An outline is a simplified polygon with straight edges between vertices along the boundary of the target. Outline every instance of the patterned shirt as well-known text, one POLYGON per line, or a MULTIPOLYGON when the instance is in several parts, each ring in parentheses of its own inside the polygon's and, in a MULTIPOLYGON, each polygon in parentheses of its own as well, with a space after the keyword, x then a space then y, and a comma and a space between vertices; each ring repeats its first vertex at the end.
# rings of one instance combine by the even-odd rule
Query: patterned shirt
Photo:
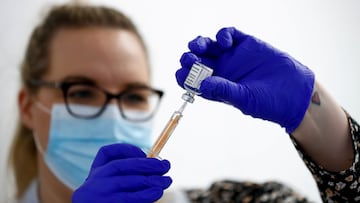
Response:
POLYGON ((331 172, 326 170, 320 166, 315 163, 308 155, 304 153, 301 147, 293 140, 293 142, 299 153, 304 162, 311 172, 318 186, 322 200, 329 203, 337 202, 341 203, 346 202, 360 202, 360 164, 359 160, 360 148, 360 137, 359 126, 357 122, 350 117, 348 119, 350 126, 350 133, 352 137, 354 150, 355 153, 353 165, 349 169, 339 172, 331 172))
MULTIPOLYGON (((192 189, 186 191, 188 196, 192 203, 276 203, 284 202, 291 203, 306 203, 310 201, 298 194, 286 185, 275 182, 267 182, 260 184, 249 182, 241 182, 229 180, 224 180, 212 184, 209 189, 192 189)), ((348 118, 350 129, 350 133, 352 137, 355 155, 354 161, 352 165, 349 169, 339 172, 331 172, 316 164, 304 151, 290 135, 290 137, 300 156, 312 174, 318 186, 322 200, 327 203, 360 202, 360 164, 359 160, 360 148, 360 135, 358 123, 349 116, 348 118)))

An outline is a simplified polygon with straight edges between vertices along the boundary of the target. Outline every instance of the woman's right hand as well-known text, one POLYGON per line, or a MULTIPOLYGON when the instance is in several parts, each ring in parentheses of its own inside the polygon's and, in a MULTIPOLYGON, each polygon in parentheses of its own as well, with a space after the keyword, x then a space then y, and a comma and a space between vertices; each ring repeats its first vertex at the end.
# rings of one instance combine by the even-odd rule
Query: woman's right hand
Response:
POLYGON ((188 46, 190 51, 183 54, 180 60, 182 66, 176 73, 176 78, 179 85, 183 87, 184 82, 192 66, 195 62, 199 62, 213 69, 213 75, 203 80, 200 87, 201 97, 214 101, 218 101, 232 105, 243 112, 244 114, 274 122, 285 128, 288 133, 292 133, 297 128, 301 122, 309 105, 314 85, 314 73, 309 69, 286 53, 279 50, 267 43, 250 35, 244 33, 233 27, 227 27, 219 30, 216 36, 216 40, 200 36, 189 42, 188 46))
POLYGON ((72 202, 77 203, 100 202, 112 202, 123 203, 128 202, 135 203, 151 203, 157 201, 163 195, 163 191, 171 185, 172 179, 167 176, 163 176, 170 170, 170 163, 166 160, 159 160, 155 158, 147 158, 145 153, 140 149, 134 146, 126 144, 114 144, 112 145, 104 146, 99 151, 93 163, 88 177, 84 183, 77 189, 73 192, 72 202))

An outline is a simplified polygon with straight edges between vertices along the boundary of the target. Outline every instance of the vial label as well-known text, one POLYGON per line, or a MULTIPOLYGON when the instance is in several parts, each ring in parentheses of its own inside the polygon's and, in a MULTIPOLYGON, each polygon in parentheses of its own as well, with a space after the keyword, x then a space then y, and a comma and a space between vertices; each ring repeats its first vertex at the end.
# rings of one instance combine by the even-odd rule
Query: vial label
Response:
POLYGON ((184 87, 189 91, 195 94, 199 94, 200 93, 199 90, 201 82, 206 78, 212 75, 213 71, 212 69, 202 64, 198 63, 194 63, 184 83, 184 87))

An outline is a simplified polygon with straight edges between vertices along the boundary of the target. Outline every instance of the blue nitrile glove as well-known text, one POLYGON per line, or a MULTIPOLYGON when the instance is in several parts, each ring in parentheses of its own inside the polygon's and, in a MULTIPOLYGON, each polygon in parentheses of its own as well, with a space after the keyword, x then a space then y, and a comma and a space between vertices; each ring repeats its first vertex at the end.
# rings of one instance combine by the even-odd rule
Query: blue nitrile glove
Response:
POLYGON ((126 144, 113 144, 101 148, 98 153, 91 167, 90 174, 84 183, 78 189, 74 191, 72 198, 72 203, 87 203, 92 202, 115 203, 152 203, 161 198, 165 189, 169 187, 172 182, 171 178, 167 176, 163 176, 170 168, 170 163, 166 160, 159 160, 155 158, 146 158, 146 154, 138 148, 134 146, 126 144))
POLYGON ((241 110, 244 114, 274 122, 279 124, 286 129, 287 133, 291 133, 298 127, 302 120, 308 107, 313 89, 314 83, 314 75, 312 71, 297 61, 287 54, 252 36, 243 33, 233 27, 223 28, 216 34, 216 42, 209 38, 200 36, 189 42, 189 46, 190 52, 184 53, 180 60, 182 67, 176 73, 177 82, 183 87, 184 81, 193 63, 196 61, 208 66, 214 70, 213 76, 206 79, 202 82, 200 88, 201 96, 207 99, 218 101, 230 104, 241 110))

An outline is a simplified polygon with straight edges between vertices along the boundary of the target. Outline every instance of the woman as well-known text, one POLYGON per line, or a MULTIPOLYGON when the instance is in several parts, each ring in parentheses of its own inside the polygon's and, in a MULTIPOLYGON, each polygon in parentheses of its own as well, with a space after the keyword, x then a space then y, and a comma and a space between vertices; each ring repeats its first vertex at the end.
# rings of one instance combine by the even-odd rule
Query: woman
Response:
MULTIPOLYGON (((17 197, 24 202, 71 202, 72 191, 80 186, 87 176, 92 162, 97 152, 101 146, 118 142, 131 144, 144 148, 150 147, 150 120, 158 105, 163 92, 150 87, 150 76, 149 63, 145 45, 133 23, 123 14, 110 8, 72 5, 66 5, 53 8, 46 17, 43 23, 38 26, 32 34, 22 66, 22 88, 19 94, 19 104, 21 119, 12 148, 11 157, 16 179, 17 197)), ((166 160, 148 159, 143 158, 142 164, 155 166, 146 171, 148 175, 152 175, 148 185, 141 188, 156 193, 153 201, 160 198, 164 189, 170 185, 172 179, 161 176, 169 170, 169 164, 166 160)), ((132 174, 135 180, 139 181, 143 179, 142 175, 132 174)))

